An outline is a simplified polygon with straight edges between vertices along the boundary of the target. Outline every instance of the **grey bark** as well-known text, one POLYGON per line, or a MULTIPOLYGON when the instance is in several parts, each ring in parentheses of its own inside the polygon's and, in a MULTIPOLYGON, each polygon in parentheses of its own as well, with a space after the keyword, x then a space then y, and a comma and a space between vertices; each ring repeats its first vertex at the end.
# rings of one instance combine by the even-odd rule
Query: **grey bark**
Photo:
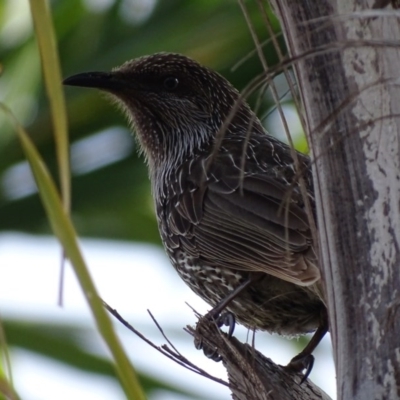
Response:
POLYGON ((400 117, 400 32, 399 15, 390 9, 374 10, 379 4, 364 0, 272 0, 273 5, 280 20, 297 77, 312 157, 315 162, 313 170, 317 204, 319 249, 326 291, 337 376, 338 399, 364 400, 373 399, 400 399, 400 117))

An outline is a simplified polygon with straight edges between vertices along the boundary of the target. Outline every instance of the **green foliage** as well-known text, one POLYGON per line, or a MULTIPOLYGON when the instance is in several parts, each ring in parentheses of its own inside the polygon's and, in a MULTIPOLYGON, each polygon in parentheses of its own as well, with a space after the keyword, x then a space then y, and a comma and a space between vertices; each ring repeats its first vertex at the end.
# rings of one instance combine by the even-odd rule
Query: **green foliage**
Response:
MULTIPOLYGON (((261 72, 261 65, 256 55, 252 57, 233 73, 230 67, 255 48, 239 7, 234 1, 221 1, 178 0, 158 1, 148 17, 135 23, 122 17, 123 1, 115 1, 109 9, 101 12, 88 11, 83 0, 61 0, 52 2, 52 10, 63 72, 64 76, 88 70, 108 70, 129 59, 159 51, 171 51, 186 54, 226 75, 240 90, 256 75, 261 72)), ((88 173, 73 173, 72 188, 72 214, 81 235, 155 242, 159 244, 159 237, 149 195, 150 191, 146 169, 134 149, 119 161, 88 173)), ((5 99, 20 120, 27 125, 30 135, 55 176, 57 172, 50 110, 42 80, 35 38, 31 34, 14 46, 0 48, 0 55, 4 70, 2 84, 7 87, 5 99)), ((71 144, 107 128, 126 125, 124 118, 99 92, 67 88, 68 119, 70 127, 71 144)), ((38 233, 49 233, 49 227, 42 208, 36 194, 11 200, 3 187, 0 191, 0 230, 20 230, 38 233)), ((24 159, 18 142, 2 116, 0 122, 0 176, 24 159)), ((249 3, 250 11, 262 39, 267 38, 256 4, 249 3)), ((277 62, 271 46, 266 46, 265 51, 271 63, 277 62)))
MULTIPOLYGON (((161 51, 178 52, 190 56, 222 73, 240 90, 263 69, 255 53, 234 72, 230 68, 255 48, 239 6, 234 0, 158 0, 145 13, 126 8, 127 1, 118 0, 109 2, 109 7, 102 10, 87 7, 97 2, 85 0, 53 0, 51 6, 63 76, 90 70, 108 70, 132 58, 161 51)), ((146 167, 137 154, 134 139, 127 131, 125 122, 119 111, 110 106, 107 100, 96 91, 68 88, 66 92, 72 161, 72 218, 79 234, 86 236, 159 243, 159 237, 153 210, 146 167), (111 152, 115 150, 115 159, 107 159, 111 152), (107 129, 106 136, 97 135, 107 129)), ((68 187, 66 171, 59 179, 59 163, 54 136, 51 109, 40 66, 38 42, 27 18, 11 24, 10 20, 16 20, 27 13, 25 1, 0 0, 0 60, 1 64, 0 91, 1 100, 10 107, 17 118, 25 127, 56 181, 64 181, 63 188, 68 187)), ((40 234, 51 233, 50 225, 38 194, 31 186, 31 180, 21 146, 7 119, 0 115, 0 231, 15 230, 40 234)), ((10 345, 26 349, 86 371, 113 376, 114 372, 108 361, 92 355, 73 340, 79 332, 78 327, 32 324, 7 321, 5 331, 10 345)), ((257 2, 248 2, 249 12, 261 41, 268 39, 257 2)), ((153 377, 139 374, 146 393, 159 389, 183 393, 153 377)), ((275 52, 270 44, 263 47, 270 65, 278 62, 275 52)), ((271 100, 267 99, 261 103, 260 116, 271 107, 271 100)), ((135 4, 152 5, 150 1, 136 1, 135 4)), ((47 64, 54 62, 41 54, 47 64)), ((64 106, 59 98, 58 112, 64 106)), ((255 96, 249 99, 253 104, 257 101, 255 96)))
MULTIPOLYGON (((90 332, 79 326, 56 326, 52 324, 25 322, 5 321, 4 326, 5 331, 9 340, 9 345, 19 347, 41 356, 47 357, 77 369, 83 371, 109 377, 116 379, 116 373, 110 361, 104 358, 93 354, 83 347, 79 338, 85 335, 95 335, 94 331, 90 332)), ((139 373, 139 380, 144 390, 148 393, 155 390, 164 390, 190 396, 190 394, 174 387, 143 373, 139 373)))

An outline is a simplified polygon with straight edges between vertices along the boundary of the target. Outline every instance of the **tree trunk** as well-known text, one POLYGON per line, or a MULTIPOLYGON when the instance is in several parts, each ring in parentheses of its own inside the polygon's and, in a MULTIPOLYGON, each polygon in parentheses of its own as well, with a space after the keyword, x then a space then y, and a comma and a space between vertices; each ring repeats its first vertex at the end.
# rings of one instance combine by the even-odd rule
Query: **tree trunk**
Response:
POLYGON ((272 0, 273 5, 280 20, 290 54, 293 59, 300 94, 303 104, 309 142, 314 163, 313 169, 318 218, 319 250, 326 291, 337 376, 338 399, 400 399, 400 133, 400 90, 399 86, 400 64, 400 22, 391 9, 375 9, 382 4, 364 0, 272 0))

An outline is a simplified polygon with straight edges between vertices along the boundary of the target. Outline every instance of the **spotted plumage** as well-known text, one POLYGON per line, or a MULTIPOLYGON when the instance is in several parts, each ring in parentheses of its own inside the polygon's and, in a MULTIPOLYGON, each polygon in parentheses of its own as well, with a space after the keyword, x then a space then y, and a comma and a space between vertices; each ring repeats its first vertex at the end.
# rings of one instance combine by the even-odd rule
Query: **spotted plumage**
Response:
POLYGON ((162 53, 130 61, 108 73, 85 73, 66 79, 65 84, 100 88, 111 93, 128 115, 148 164, 161 238, 171 262, 183 280, 200 296, 212 306, 216 305, 250 277, 254 278, 252 284, 241 292, 228 306, 239 322, 250 328, 290 335, 295 335, 312 331, 326 323, 325 307, 321 295, 318 262, 314 252, 309 222, 298 181, 299 173, 303 176, 312 210, 314 203, 309 157, 297 153, 298 165, 293 161, 289 147, 266 133, 259 120, 228 81, 215 72, 182 55, 162 53), (234 106, 237 111, 230 115, 234 106))

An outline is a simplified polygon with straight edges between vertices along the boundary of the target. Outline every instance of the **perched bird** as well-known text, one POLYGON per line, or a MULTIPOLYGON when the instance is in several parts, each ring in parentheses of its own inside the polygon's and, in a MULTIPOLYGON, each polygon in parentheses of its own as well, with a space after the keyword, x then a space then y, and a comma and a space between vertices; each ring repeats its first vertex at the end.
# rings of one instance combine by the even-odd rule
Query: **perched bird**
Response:
POLYGON ((159 229, 166 252, 178 273, 191 289, 213 307, 218 315, 224 308, 234 315, 237 321, 247 327, 292 336, 317 330, 309 344, 289 365, 298 371, 310 363, 311 354, 328 329, 326 310, 321 293, 318 261, 314 252, 310 226, 298 180, 299 172, 303 176, 311 208, 315 210, 309 157, 296 153, 301 171, 297 171, 288 146, 266 133, 259 120, 233 86, 219 74, 182 55, 166 53, 160 53, 131 60, 109 72, 90 72, 71 76, 64 81, 65 85, 99 88, 111 94, 126 112, 136 134, 148 164, 159 229))

